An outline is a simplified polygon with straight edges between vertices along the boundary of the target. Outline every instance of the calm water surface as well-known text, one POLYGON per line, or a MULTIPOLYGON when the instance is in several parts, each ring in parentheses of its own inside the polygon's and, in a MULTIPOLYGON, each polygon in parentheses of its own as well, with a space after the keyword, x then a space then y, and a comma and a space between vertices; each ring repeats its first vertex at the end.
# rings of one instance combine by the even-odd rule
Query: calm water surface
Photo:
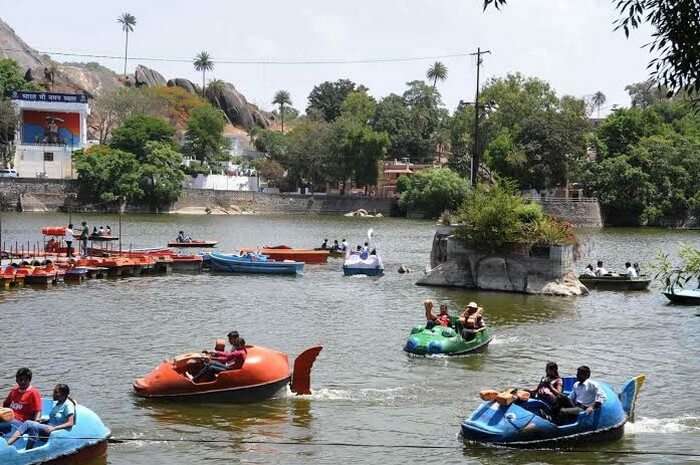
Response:
MULTIPOLYGON (((343 277, 339 260, 320 266, 307 266, 304 277, 236 276, 201 274, 91 281, 79 286, 64 285, 48 290, 24 289, 0 292, 0 325, 3 329, 0 390, 10 389, 16 367, 27 365, 35 371, 35 383, 46 395, 57 381, 69 384, 78 400, 98 412, 117 437, 138 440, 110 446, 106 462, 113 465, 210 463, 281 464, 381 463, 387 465, 414 463, 466 464, 691 463, 691 458, 651 455, 610 455, 595 450, 582 454, 462 448, 456 437, 460 422, 480 403, 477 394, 481 388, 537 384, 547 360, 558 361, 562 373, 573 373, 579 364, 591 365, 595 377, 618 384, 639 372, 649 376, 638 404, 638 422, 628 426, 623 440, 604 447, 609 450, 700 452, 700 396, 696 387, 699 374, 700 308, 669 306, 657 287, 638 293, 596 292, 585 298, 555 298, 415 287, 416 273, 402 276, 395 271, 401 263, 419 271, 427 264, 434 226, 430 223, 395 219, 374 220, 320 216, 193 216, 125 216, 123 226, 124 247, 161 246, 183 228, 196 237, 221 240, 220 249, 283 243, 303 247, 317 246, 324 237, 361 242, 369 225, 375 229, 387 271, 383 278, 343 277), (142 401, 131 395, 131 380, 151 370, 159 361, 180 353, 207 348, 231 329, 238 329, 248 342, 278 348, 293 356, 314 343, 325 345, 312 374, 313 395, 300 398, 287 395, 256 405, 183 405, 142 401), (497 337, 485 353, 459 358, 418 359, 406 357, 401 348, 411 327, 423 320, 422 300, 429 298, 449 303, 453 311, 474 299, 482 305, 497 337), (422 449, 310 446, 307 442, 344 442, 395 445, 439 445, 446 449, 422 449), (174 439, 225 441, 221 443, 165 442, 174 439), (299 445, 270 444, 290 440, 299 445)), ((620 269, 626 260, 648 263, 660 249, 672 253, 681 241, 700 246, 699 232, 608 229, 581 232, 586 244, 580 268, 599 257, 612 269, 620 269)), ((38 241, 40 226, 66 223, 61 215, 3 214, 3 240, 38 241)), ((116 232, 116 217, 87 217, 90 224, 110 224, 116 232)))

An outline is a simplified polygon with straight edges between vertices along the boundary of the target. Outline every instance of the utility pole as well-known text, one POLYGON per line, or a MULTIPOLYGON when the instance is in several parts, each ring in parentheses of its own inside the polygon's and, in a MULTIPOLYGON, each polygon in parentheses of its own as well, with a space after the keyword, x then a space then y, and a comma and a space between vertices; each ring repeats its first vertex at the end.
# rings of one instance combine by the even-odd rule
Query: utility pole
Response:
POLYGON ((480 107, 479 99, 480 97, 480 66, 482 62, 481 55, 490 54, 491 50, 482 51, 478 47, 477 52, 469 54, 477 57, 477 71, 476 88, 475 111, 474 143, 471 167, 471 182, 472 186, 476 186, 478 182, 478 178, 480 161, 479 138, 479 129, 480 107))

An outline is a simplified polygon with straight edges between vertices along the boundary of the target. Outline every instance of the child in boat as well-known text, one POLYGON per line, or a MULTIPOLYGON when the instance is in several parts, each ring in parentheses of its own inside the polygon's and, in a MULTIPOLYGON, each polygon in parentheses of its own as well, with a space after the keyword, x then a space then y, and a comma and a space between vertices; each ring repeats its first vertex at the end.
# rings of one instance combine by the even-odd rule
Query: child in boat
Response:
POLYGON ((45 423, 30 420, 23 422, 7 442, 10 446, 19 439, 22 435, 27 434, 31 437, 46 436, 50 435, 53 431, 70 428, 74 425, 75 411, 75 403, 69 398, 70 390, 68 386, 64 384, 57 384, 53 391, 53 396, 54 404, 50 413, 48 419, 45 423))
POLYGON ((432 313, 433 307, 433 302, 430 300, 426 300, 424 303, 426 319, 427 320, 426 327, 427 329, 431 329, 437 325, 445 327, 448 327, 450 323, 450 318, 448 312, 448 308, 446 304, 440 304, 440 313, 436 316, 432 313))
POLYGON ((197 382, 204 378, 207 379, 213 379, 218 373, 230 370, 240 369, 243 365, 247 356, 246 344, 244 338, 237 338, 234 350, 230 352, 217 352, 205 365, 199 373, 192 378, 192 382, 197 382))
POLYGON ((593 267, 592 264, 588 264, 585 269, 583 273, 584 277, 585 276, 595 277, 596 275, 593 267))
POLYGON ((13 426, 17 427, 23 422, 30 420, 39 420, 41 417, 41 410, 42 402, 40 393, 35 387, 31 386, 32 374, 30 368, 22 367, 16 373, 16 381, 17 385, 11 389, 2 406, 12 410, 14 419, 10 421, 0 422, 0 434, 9 433, 13 426))

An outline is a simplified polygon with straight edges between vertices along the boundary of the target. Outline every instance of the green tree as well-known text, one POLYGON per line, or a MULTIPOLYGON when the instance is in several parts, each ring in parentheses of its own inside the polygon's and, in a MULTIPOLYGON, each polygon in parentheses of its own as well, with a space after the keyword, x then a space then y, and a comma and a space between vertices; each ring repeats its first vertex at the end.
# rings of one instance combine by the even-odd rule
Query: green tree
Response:
POLYGON ((597 115, 599 119, 600 117, 600 110, 602 106, 606 103, 606 97, 604 93, 600 91, 598 91, 591 97, 591 102, 593 106, 597 111, 597 115))
POLYGON ((433 65, 430 66, 426 73, 426 78, 434 82, 432 84, 433 89, 435 89, 438 80, 442 82, 446 80, 448 75, 448 70, 446 66, 440 61, 436 61, 433 65))
POLYGON ((126 119, 120 127, 113 131, 110 147, 134 154, 138 160, 142 162, 146 157, 147 153, 146 146, 148 142, 162 142, 172 144, 175 132, 174 128, 163 119, 144 115, 135 115, 126 119))
POLYGON ((449 132, 451 151, 448 162, 450 168, 463 176, 470 176, 471 156, 473 150, 474 134, 473 136, 475 114, 473 106, 469 105, 460 104, 449 121, 449 132))
POLYGON ((274 160, 266 158, 262 158, 253 162, 253 164, 259 176, 263 178, 267 181, 269 187, 279 187, 282 185, 285 173, 285 169, 281 164, 274 160))
POLYGON ((12 103, 8 100, 0 99, 0 160, 4 168, 11 166, 14 160, 15 150, 15 145, 14 141, 16 129, 19 124, 19 116, 12 103))
POLYGON ((128 50, 128 43, 129 33, 134 31, 134 28, 136 24, 136 18, 131 14, 125 11, 121 16, 117 18, 117 22, 121 25, 122 29, 125 33, 125 43, 124 66, 124 75, 126 78, 127 72, 128 50))
POLYGON ((73 155, 73 162, 78 176, 79 196, 83 201, 110 204, 118 203, 120 206, 128 202, 138 200, 142 197, 143 192, 140 186, 142 174, 142 165, 133 154, 104 145, 97 145, 85 150, 76 151, 73 155))
POLYGON ((11 59, 0 59, 0 99, 2 99, 9 95, 13 91, 22 90, 33 91, 40 90, 38 86, 35 83, 26 81, 17 62, 11 59))
POLYGON ((287 177, 291 188, 304 187, 312 187, 317 190, 328 182, 336 179, 328 173, 333 170, 332 159, 332 154, 328 147, 333 147, 333 141, 334 134, 331 126, 323 121, 303 121, 287 134, 287 148, 283 163, 288 172, 287 177))
POLYGON ((194 109, 187 124, 187 130, 185 134, 185 142, 183 148, 183 153, 210 165, 215 166, 228 158, 228 144, 223 132, 226 121, 221 111, 209 105, 194 109))
POLYGON ((202 96, 205 97, 206 83, 206 72, 214 70, 214 63, 211 58, 208 52, 202 51, 196 55, 193 61, 193 64, 196 70, 202 72, 202 96))
POLYGON ((439 216, 446 210, 455 211, 462 204, 469 189, 469 185, 465 178, 448 168, 436 168, 420 171, 412 176, 400 176, 398 183, 398 190, 401 195, 399 202, 401 208, 408 211, 420 212, 427 218, 435 218, 439 216))
POLYGON ((291 106, 292 103, 289 92, 285 90, 279 90, 275 95, 272 103, 279 106, 279 111, 281 119, 281 128, 283 134, 284 130, 285 105, 291 106))
POLYGON ((142 162, 140 186, 143 192, 143 199, 149 203, 154 210, 162 206, 168 205, 177 200, 182 190, 182 182, 184 175, 182 168, 182 157, 170 143, 151 141, 146 143, 146 155, 142 162))
POLYGON ((345 79, 341 79, 334 82, 324 82, 314 87, 311 92, 308 98, 309 103, 306 110, 306 114, 313 118, 321 119, 327 122, 332 122, 340 115, 343 103, 349 94, 356 90, 368 90, 362 85, 358 86, 352 81, 345 79))
POLYGON ((262 130, 257 132, 254 141, 254 145, 256 149, 269 155, 271 159, 276 161, 285 160, 288 147, 288 141, 286 135, 277 131, 267 130, 262 130))

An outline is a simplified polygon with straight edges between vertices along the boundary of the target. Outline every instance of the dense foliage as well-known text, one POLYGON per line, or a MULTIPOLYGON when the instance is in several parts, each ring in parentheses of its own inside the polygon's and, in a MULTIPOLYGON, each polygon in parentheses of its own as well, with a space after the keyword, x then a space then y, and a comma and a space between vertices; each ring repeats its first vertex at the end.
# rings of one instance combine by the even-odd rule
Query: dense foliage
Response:
POLYGON ((674 264, 669 254, 659 252, 658 256, 653 265, 657 273, 655 278, 661 281, 668 290, 673 291, 682 288, 694 279, 698 280, 698 288, 700 288, 700 249, 687 244, 681 244, 678 254, 680 258, 680 263, 674 264))
POLYGON ((343 103, 350 93, 356 91, 364 91, 368 90, 362 85, 358 86, 352 81, 345 79, 340 79, 334 82, 324 82, 314 87, 311 92, 308 98, 309 103, 306 109, 306 114, 310 117, 319 120, 330 122, 334 121, 340 115, 343 103))
POLYGON ((211 166, 217 166, 228 158, 228 143, 223 134, 224 127, 226 123, 225 117, 221 111, 209 105, 206 105, 193 110, 188 121, 183 148, 183 153, 191 157, 211 166))
POLYGON ((617 110, 606 119, 597 130, 597 160, 589 164, 585 173, 585 179, 592 195, 596 195, 601 202, 608 223, 623 225, 655 224, 672 226, 682 224, 690 216, 700 216, 700 116, 693 109, 691 104, 682 100, 671 101, 667 100, 645 106, 617 110))
POLYGON ((18 116, 9 99, 5 98, 13 91, 18 90, 40 90, 36 84, 25 80, 20 68, 14 60, 8 59, 0 59, 0 161, 3 167, 11 165, 14 159, 15 150, 14 137, 17 126, 19 122, 18 116))
POLYGON ((399 204, 402 209, 421 213, 428 218, 435 218, 441 215, 445 210, 454 211, 463 203, 469 187, 467 180, 449 168, 436 168, 420 171, 412 176, 400 176, 397 185, 398 192, 401 194, 399 204))
POLYGON ((520 196, 512 183, 504 182, 494 186, 487 186, 483 184, 469 191, 457 214, 457 219, 460 225, 455 234, 468 245, 482 249, 500 250, 522 244, 553 245, 572 244, 576 241, 571 225, 560 222, 544 214, 539 205, 528 203, 520 196))
POLYGON ((143 161, 147 153, 147 143, 151 142, 172 143, 175 132, 174 128, 164 120, 159 118, 143 115, 135 115, 124 121, 122 125, 113 132, 111 141, 109 145, 113 148, 134 154, 139 161, 143 161))

